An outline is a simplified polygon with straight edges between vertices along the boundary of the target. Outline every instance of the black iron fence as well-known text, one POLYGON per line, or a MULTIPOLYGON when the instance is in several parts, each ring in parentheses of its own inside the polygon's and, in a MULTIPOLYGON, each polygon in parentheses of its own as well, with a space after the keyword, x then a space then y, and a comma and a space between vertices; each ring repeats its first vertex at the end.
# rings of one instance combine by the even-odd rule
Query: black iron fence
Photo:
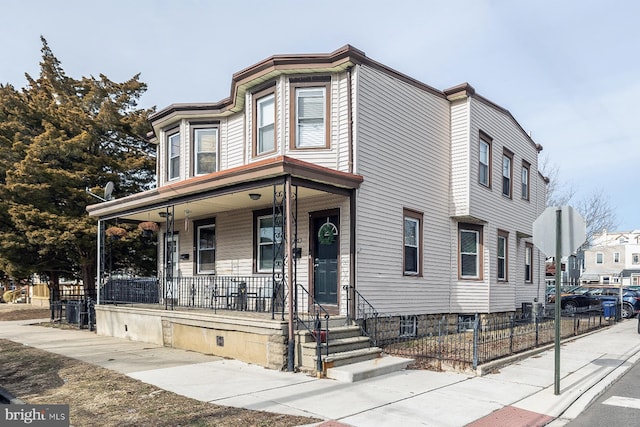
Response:
MULTIPOLYGON (((445 366, 458 369, 475 368, 482 364, 530 349, 554 342, 555 336, 555 318, 476 315, 472 316, 444 316, 437 318, 429 316, 390 316, 378 315, 376 319, 377 342, 386 353, 415 359, 418 365, 440 370, 445 366)), ((609 324, 605 319, 601 310, 583 310, 561 318, 560 334, 562 338, 582 334, 609 324)))
POLYGON ((100 298, 100 304, 114 303, 127 304, 131 303, 162 304, 167 308, 182 307, 211 309, 216 310, 222 309, 227 310, 269 312, 273 309, 279 310, 284 306, 283 293, 278 291, 274 293, 273 278, 268 276, 229 276, 214 275, 208 276, 177 277, 165 280, 160 280, 156 278, 127 278, 109 279, 101 289, 100 298))
POLYGON ((54 322, 61 322, 76 326, 80 328, 87 328, 93 331, 95 328, 96 319, 95 314, 95 293, 86 291, 81 287, 75 286, 73 287, 63 287, 59 289, 50 291, 50 311, 51 315, 50 320, 54 322))

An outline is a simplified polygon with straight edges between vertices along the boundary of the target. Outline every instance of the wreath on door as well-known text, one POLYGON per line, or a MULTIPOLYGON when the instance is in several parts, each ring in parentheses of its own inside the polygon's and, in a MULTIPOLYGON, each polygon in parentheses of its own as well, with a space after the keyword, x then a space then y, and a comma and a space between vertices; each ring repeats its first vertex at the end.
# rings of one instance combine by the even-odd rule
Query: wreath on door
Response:
POLYGON ((318 240, 320 244, 324 245, 328 245, 332 244, 335 240, 338 234, 338 230, 336 225, 327 220, 327 222, 322 225, 319 229, 318 234, 318 240))

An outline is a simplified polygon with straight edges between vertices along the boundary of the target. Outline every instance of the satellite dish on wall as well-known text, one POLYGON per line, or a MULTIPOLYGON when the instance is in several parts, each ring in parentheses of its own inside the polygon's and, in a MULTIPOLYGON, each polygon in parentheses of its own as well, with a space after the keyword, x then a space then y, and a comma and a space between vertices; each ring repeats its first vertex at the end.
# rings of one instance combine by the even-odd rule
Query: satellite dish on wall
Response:
POLYGON ((112 195, 114 188, 114 184, 112 181, 108 181, 106 185, 104 191, 104 200, 107 201, 111 200, 112 199, 112 195))

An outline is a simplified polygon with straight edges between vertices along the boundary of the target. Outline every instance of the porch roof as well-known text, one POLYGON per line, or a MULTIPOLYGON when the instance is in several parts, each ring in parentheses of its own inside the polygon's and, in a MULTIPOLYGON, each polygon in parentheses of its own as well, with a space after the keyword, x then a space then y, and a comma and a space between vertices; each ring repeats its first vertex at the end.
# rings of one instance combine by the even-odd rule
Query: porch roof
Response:
MULTIPOLYGON (((215 208, 219 211, 236 209, 248 206, 254 208, 260 206, 255 203, 251 204, 248 193, 259 193, 263 201, 268 200, 270 205, 269 187, 279 183, 279 179, 289 175, 294 179, 293 184, 299 186, 298 198, 327 193, 347 194, 349 190, 358 188, 363 181, 363 176, 339 171, 285 156, 279 156, 273 158, 201 176, 191 178, 150 190, 121 198, 87 206, 88 215, 106 219, 121 217, 143 221, 147 220, 156 221, 161 220, 157 212, 150 212, 172 205, 180 204, 189 205, 189 210, 197 208, 197 202, 217 197, 215 208)), ((198 212, 191 212, 193 217, 197 217, 198 212)), ((176 219, 180 219, 180 214, 176 211, 176 219)))

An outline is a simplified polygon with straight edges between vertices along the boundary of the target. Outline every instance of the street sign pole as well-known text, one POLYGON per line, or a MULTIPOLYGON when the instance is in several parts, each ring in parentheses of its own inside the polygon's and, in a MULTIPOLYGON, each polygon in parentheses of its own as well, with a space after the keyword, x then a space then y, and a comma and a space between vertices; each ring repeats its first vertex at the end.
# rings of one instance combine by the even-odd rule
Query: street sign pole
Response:
POLYGON ((560 395, 560 344, 561 322, 561 280, 562 276, 561 267, 562 243, 562 209, 556 209, 556 243, 555 266, 555 335, 555 357, 554 380, 554 395, 560 395))

